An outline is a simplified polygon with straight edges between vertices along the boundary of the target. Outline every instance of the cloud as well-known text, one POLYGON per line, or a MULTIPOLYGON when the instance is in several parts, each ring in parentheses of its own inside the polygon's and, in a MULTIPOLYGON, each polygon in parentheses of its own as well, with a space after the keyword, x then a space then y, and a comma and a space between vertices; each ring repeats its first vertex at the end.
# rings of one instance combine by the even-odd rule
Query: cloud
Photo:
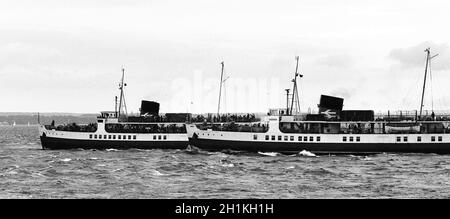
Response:
POLYGON ((446 70, 450 69, 450 62, 447 60, 450 60, 450 49, 448 45, 444 43, 445 44, 439 44, 431 42, 424 42, 414 46, 406 48, 400 48, 394 49, 390 52, 389 57, 396 61, 404 68, 425 67, 426 55, 427 54, 423 51, 427 48, 431 48, 431 55, 439 54, 439 56, 433 59, 432 66, 434 70, 446 70))
POLYGON ((318 59, 317 59, 316 63, 319 65, 330 67, 347 68, 353 65, 353 61, 351 56, 346 54, 338 54, 336 55, 332 55, 321 57, 318 59))

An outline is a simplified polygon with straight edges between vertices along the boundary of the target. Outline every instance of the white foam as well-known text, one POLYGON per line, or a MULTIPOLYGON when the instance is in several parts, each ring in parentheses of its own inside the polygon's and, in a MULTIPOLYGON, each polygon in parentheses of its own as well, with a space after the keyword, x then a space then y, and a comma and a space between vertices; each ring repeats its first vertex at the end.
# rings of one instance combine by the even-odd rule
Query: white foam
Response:
POLYGON ((366 161, 371 160, 373 159, 369 158, 371 157, 365 156, 362 160, 366 161))
POLYGON ((9 173, 7 174, 14 175, 18 173, 19 172, 14 171, 10 171, 6 173, 9 173))
POLYGON ((68 162, 72 160, 73 159, 68 158, 64 158, 64 159, 59 160, 63 162, 68 162))
POLYGON ((270 156, 274 157, 279 155, 279 153, 275 152, 258 152, 258 154, 265 155, 266 156, 270 156))
POLYGON ((106 151, 110 152, 111 151, 119 151, 116 149, 106 149, 106 151))
POLYGON ((230 163, 226 164, 221 164, 222 167, 234 167, 234 164, 233 163, 230 163))
POLYGON ((222 158, 226 158, 230 156, 229 155, 221 153, 217 155, 219 156, 218 157, 222 158))
POLYGON ((168 174, 164 174, 158 171, 159 170, 154 170, 153 173, 154 176, 164 176, 168 174))
POLYGON ((285 169, 294 169, 296 167, 294 166, 290 166, 285 169))
POLYGON ((301 150, 303 151, 299 152, 299 155, 303 156, 312 157, 317 157, 315 154, 305 150, 301 150))

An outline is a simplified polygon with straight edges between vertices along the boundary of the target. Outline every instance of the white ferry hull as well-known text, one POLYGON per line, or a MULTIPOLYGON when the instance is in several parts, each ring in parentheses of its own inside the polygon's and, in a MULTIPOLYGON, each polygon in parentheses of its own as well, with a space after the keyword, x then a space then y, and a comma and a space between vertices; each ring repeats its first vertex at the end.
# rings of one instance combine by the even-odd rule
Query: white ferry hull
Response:
POLYGON ((450 154, 450 143, 433 144, 425 143, 412 143, 406 144, 384 143, 301 143, 279 142, 261 142, 243 141, 223 140, 219 140, 196 138, 189 138, 189 144, 204 150, 217 151, 228 150, 258 152, 277 152, 290 154, 297 153, 303 150, 307 150, 316 154, 359 154, 382 153, 425 153, 450 154))
POLYGON ((300 151, 305 150, 315 153, 323 153, 338 154, 342 153, 353 154, 381 153, 385 152, 394 153, 425 153, 450 154, 450 134, 446 133, 438 134, 328 134, 294 133, 284 133, 278 130, 278 123, 274 123, 267 133, 236 132, 205 130, 198 129, 193 123, 186 126, 190 145, 206 150, 216 150, 214 151, 229 150, 260 152, 300 153, 300 151))
POLYGON ((96 132, 71 132, 65 131, 47 130, 42 125, 39 129, 41 142, 43 149, 51 149, 55 150, 62 149, 74 149, 78 148, 83 149, 98 149, 102 150, 109 149, 129 149, 133 148, 140 149, 185 149, 188 144, 187 134, 161 133, 142 134, 134 133, 108 133, 101 129, 96 132), (100 140, 99 138, 101 134, 102 138, 100 140), (121 139, 118 138, 120 134, 121 139))
POLYGON ((40 136, 43 149, 50 149, 54 150, 65 149, 78 149, 76 148, 85 149, 97 149, 101 150, 110 149, 167 149, 186 149, 188 142, 186 141, 127 141, 95 140, 86 140, 63 138, 56 138, 40 136))

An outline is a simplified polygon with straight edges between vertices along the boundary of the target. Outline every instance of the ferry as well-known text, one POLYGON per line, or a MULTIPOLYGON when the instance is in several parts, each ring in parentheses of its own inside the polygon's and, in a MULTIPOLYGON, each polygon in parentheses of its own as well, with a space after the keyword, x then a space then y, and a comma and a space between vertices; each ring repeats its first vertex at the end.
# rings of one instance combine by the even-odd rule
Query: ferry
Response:
POLYGON ((287 103, 286 108, 270 110, 268 114, 258 122, 243 124, 232 123, 214 124, 187 124, 186 128, 190 145, 206 150, 232 150, 241 151, 264 152, 298 153, 304 150, 317 154, 341 154, 400 153, 425 153, 450 154, 450 115, 441 114, 437 115, 434 111, 430 114, 423 114, 423 100, 428 67, 431 59, 428 47, 425 72, 420 111, 415 111, 407 113, 388 114, 375 116, 374 110, 343 110, 343 98, 321 95, 318 114, 302 114, 298 112, 299 106, 299 99, 297 91, 297 79, 303 76, 297 73, 298 65, 298 56, 294 80, 293 92, 290 96, 287 88, 287 103))
POLYGON ((53 121, 51 125, 39 125, 40 138, 43 149, 73 149, 77 148, 86 149, 127 149, 131 148, 144 149, 184 149, 188 146, 188 141, 185 122, 191 114, 183 113, 173 113, 159 114, 159 103, 145 100, 141 101, 140 115, 136 116, 128 116, 126 109, 124 91, 124 69, 122 69, 122 78, 119 85, 120 93, 120 100, 117 108, 117 95, 116 98, 116 106, 114 111, 105 111, 101 112, 97 119, 96 123, 81 125, 73 124, 55 125, 53 121))

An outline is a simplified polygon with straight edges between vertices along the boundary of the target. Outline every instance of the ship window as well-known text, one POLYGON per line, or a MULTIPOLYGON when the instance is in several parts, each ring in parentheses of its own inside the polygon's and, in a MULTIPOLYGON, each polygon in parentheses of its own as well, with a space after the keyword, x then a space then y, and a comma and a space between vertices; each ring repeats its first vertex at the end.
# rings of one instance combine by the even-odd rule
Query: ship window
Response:
POLYGON ((134 134, 133 139, 136 139, 136 135, 135 136, 134 134))
POLYGON ((158 135, 158 140, 161 140, 161 135, 158 135))
POLYGON ((131 140, 131 135, 128 135, 128 139, 131 140))
POLYGON ((107 139, 107 135, 104 135, 104 139, 107 139))
POLYGON ((97 139, 97 135, 94 135, 94 139, 97 139))
POLYGON ((255 140, 257 140, 257 135, 254 135, 253 138, 255 140))
POLYGON ((298 141, 302 141, 302 136, 298 136, 298 141))
POLYGON ((431 141, 434 142, 435 140, 435 136, 431 136, 431 141))
POLYGON ((93 135, 91 134, 90 133, 89 138, 92 139, 93 135))
POLYGON ((440 141, 442 141, 442 136, 438 136, 438 141, 442 142, 440 141))
POLYGON ((100 123, 103 123, 103 120, 99 120, 96 122, 100 123))
POLYGON ((357 143, 358 142, 360 141, 360 137, 358 135, 356 138, 357 143))
POLYGON ((418 142, 421 142, 421 136, 418 136, 417 139, 418 142))
POLYGON ((99 135, 99 139, 102 139, 102 135, 99 135))
POLYGON ((290 136, 290 141, 294 141, 294 136, 290 136))
POLYGON ((126 140, 126 135, 123 135, 123 139, 126 140))
POLYGON ((403 141, 406 142, 408 141, 408 137, 406 136, 405 135, 403 141))
POLYGON ((274 134, 273 136, 272 134, 271 139, 271 140, 275 140, 276 139, 274 134))
POLYGON ((284 136, 284 140, 287 141, 288 140, 288 136, 284 136))
POLYGON ((321 139, 320 135, 319 137, 318 135, 316 138, 316 141, 320 141, 321 139))
POLYGON ((265 140, 269 140, 270 139, 269 135, 266 135, 265 138, 265 140))
POLYGON ((309 141, 314 141, 314 137, 312 136, 311 135, 309 141))
POLYGON ((114 138, 112 139, 116 139, 116 135, 111 136, 114 138))
POLYGON ((278 140, 281 141, 282 140, 282 136, 278 136, 278 140))
POLYGON ((113 137, 110 135, 108 135, 108 139, 111 139, 113 137))
POLYGON ((398 143, 399 142, 401 141, 401 137, 397 137, 396 139, 398 143))
POLYGON ((346 142, 347 141, 347 137, 345 136, 343 136, 343 141, 346 142))
POLYGON ((153 140, 156 140, 156 135, 154 135, 153 138, 153 140))
POLYGON ((121 139, 121 135, 118 135, 118 139, 121 139))
POLYGON ((353 138, 354 139, 352 135, 350 138, 349 136, 349 141, 353 142, 353 138))
POLYGON ((304 136, 303 140, 306 141, 308 140, 307 136, 304 136))

